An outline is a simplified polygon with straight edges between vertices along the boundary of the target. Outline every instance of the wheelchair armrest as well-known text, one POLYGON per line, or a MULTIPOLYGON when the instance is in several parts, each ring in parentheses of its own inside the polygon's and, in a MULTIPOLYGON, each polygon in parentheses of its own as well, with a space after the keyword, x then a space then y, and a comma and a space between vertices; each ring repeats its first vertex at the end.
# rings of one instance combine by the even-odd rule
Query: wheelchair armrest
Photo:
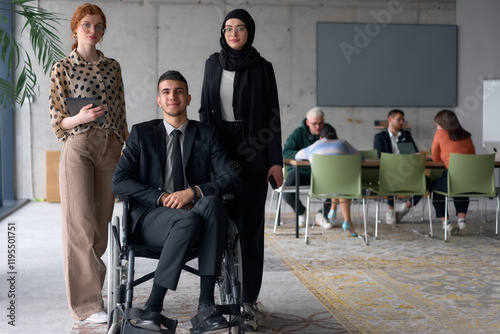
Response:
POLYGON ((117 195, 117 198, 119 202, 129 202, 129 196, 125 195, 117 195))
POLYGON ((130 197, 126 195, 117 195, 118 202, 122 204, 122 211, 121 228, 123 248, 123 249, 125 253, 128 247, 130 235, 131 234, 130 227, 130 222, 129 203, 130 197))

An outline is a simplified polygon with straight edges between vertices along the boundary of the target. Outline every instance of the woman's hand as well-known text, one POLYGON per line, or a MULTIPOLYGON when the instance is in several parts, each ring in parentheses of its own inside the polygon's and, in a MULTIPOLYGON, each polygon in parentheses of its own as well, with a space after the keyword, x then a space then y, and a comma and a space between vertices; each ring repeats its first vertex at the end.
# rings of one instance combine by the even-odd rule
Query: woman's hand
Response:
POLYGON ((272 175, 274 178, 276 182, 277 186, 277 188, 281 187, 283 183, 283 175, 282 166, 280 165, 274 165, 269 169, 267 177, 267 181, 269 181, 269 177, 272 175))
POLYGON ((93 107, 92 103, 88 105, 84 106, 77 115, 75 115, 79 120, 81 125, 82 124, 83 124, 95 121, 98 117, 104 115, 104 110, 102 106, 102 105, 94 107, 93 107))
POLYGON ((77 115, 63 118, 61 122, 61 129, 70 129, 75 127, 81 124, 84 124, 95 121, 100 116, 104 115, 104 110, 102 105, 94 107, 92 104, 87 104, 89 105, 84 106, 77 115))

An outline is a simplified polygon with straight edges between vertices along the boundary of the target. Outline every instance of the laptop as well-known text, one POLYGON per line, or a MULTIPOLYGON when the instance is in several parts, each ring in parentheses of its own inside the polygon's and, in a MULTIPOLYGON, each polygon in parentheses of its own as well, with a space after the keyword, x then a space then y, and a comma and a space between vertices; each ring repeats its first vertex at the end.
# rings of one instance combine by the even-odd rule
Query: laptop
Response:
POLYGON ((416 151, 413 143, 411 142, 398 142, 397 145, 399 149, 400 154, 413 154, 418 152, 416 151))

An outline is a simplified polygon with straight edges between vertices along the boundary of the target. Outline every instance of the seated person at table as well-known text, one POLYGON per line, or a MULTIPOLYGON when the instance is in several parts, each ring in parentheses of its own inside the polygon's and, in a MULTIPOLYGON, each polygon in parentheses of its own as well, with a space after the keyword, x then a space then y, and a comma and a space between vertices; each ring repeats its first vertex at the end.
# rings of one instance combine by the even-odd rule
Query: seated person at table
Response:
MULTIPOLYGON (((399 154, 400 152, 398 145, 398 143, 404 142, 413 144, 415 152, 419 152, 409 131, 401 130, 404 123, 404 111, 397 109, 389 111, 388 118, 388 128, 375 135, 374 140, 374 149, 377 149, 379 159, 382 152, 388 153, 399 154)), ((413 202, 409 200, 401 206, 399 211, 395 212, 394 207, 394 197, 388 197, 388 210, 386 214, 386 223, 393 225, 401 221, 402 218, 409 212, 413 202)), ((415 206, 419 201, 421 196, 414 196, 414 202, 415 206)))
MULTIPOLYGON (((287 139, 283 149, 283 157, 287 159, 294 159, 297 152, 302 149, 314 143, 319 139, 320 132, 325 124, 324 121, 324 113, 320 108, 316 107, 311 109, 307 112, 306 117, 302 122, 301 126, 295 129, 287 139)), ((326 230, 333 226, 328 221, 326 213, 330 206, 330 200, 327 200, 321 214, 318 213, 316 219, 317 223, 323 225, 326 230)), ((287 168, 288 174, 283 186, 296 186, 296 168, 289 166, 287 168)), ((310 168, 300 168, 299 181, 300 185, 310 185, 310 168)), ((299 215, 299 226, 304 228, 305 224, 306 209, 299 198, 298 203, 298 209, 296 213, 299 215)), ((295 212, 295 193, 288 193, 283 193, 283 197, 286 203, 290 205, 295 212)))
MULTIPOLYGON (((334 155, 343 155, 356 154, 360 153, 351 144, 344 140, 338 138, 335 130, 331 125, 325 124, 320 133, 320 139, 313 144, 297 152, 295 159, 298 160, 308 160, 312 163, 313 154, 334 155)), ((340 205, 344 219, 342 226, 345 234, 347 236, 357 237, 358 235, 355 231, 351 220, 350 207, 351 199, 340 199, 340 205)), ((337 203, 339 203, 339 198, 333 198, 330 210, 336 212, 337 203)), ((362 157, 362 161, 364 161, 364 157, 362 157)))
POLYGON ((185 78, 178 71, 168 71, 161 76, 158 82, 157 104, 163 111, 163 118, 134 125, 115 171, 112 183, 113 190, 116 194, 129 196, 132 230, 146 245, 162 248, 154 278, 154 283, 142 317, 136 322, 138 327, 159 331, 160 325, 153 315, 162 311, 164 298, 168 289, 175 290, 184 264, 192 248, 196 246, 199 250, 198 260, 201 283, 198 308, 199 326, 193 325, 198 330, 213 330, 227 326, 227 320, 214 308, 214 289, 217 276, 220 272, 225 229, 228 219, 226 208, 217 196, 240 191, 241 183, 215 132, 212 127, 187 118, 187 107, 191 100, 185 78))
MULTIPOLYGON (((450 153, 471 154, 475 154, 475 148, 469 132, 462 128, 456 115, 453 111, 445 110, 439 112, 434 119, 437 128, 432 145, 432 157, 433 161, 440 161, 444 162, 446 169, 448 169, 450 153)), ((467 234, 466 227, 466 215, 468 210, 469 200, 468 196, 467 197, 454 198, 454 203, 458 219, 458 224, 459 234, 463 235, 467 234)), ((434 192, 433 197, 433 203, 436 213, 436 217, 441 218, 443 225, 449 235, 455 232, 457 228, 455 225, 445 221, 445 197, 434 192)), ((430 186, 431 190, 447 191, 447 170, 446 170, 441 177, 434 180, 430 186)))

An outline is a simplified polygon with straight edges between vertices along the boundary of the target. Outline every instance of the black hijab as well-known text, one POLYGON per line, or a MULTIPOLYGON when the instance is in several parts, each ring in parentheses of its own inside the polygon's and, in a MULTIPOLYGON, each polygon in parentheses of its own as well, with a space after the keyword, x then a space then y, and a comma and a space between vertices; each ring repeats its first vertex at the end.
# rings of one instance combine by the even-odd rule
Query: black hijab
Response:
POLYGON ((252 45, 255 34, 255 23, 253 19, 247 11, 243 9, 235 9, 226 15, 222 25, 221 31, 220 44, 222 49, 219 54, 219 61, 225 70, 232 71, 239 71, 251 67, 260 59, 260 55, 252 45), (230 19, 239 19, 245 24, 248 34, 247 41, 241 50, 232 49, 227 43, 222 29, 224 29, 226 22, 230 19))
POLYGON ((272 108, 265 104, 267 100, 262 97, 267 91, 267 83, 264 81, 267 76, 264 65, 265 61, 252 45, 255 34, 255 25, 254 21, 248 12, 243 9, 235 9, 226 15, 221 29, 224 29, 227 20, 235 18, 241 20, 246 26, 248 33, 247 41, 241 50, 232 49, 227 43, 223 32, 221 30, 220 44, 222 48, 220 53, 214 53, 210 58, 215 62, 219 62, 225 71, 236 71, 233 98, 233 110, 235 119, 242 122, 242 134, 243 138, 247 138, 252 135, 256 136, 258 131, 266 124, 265 117, 268 117, 266 108, 272 108))

